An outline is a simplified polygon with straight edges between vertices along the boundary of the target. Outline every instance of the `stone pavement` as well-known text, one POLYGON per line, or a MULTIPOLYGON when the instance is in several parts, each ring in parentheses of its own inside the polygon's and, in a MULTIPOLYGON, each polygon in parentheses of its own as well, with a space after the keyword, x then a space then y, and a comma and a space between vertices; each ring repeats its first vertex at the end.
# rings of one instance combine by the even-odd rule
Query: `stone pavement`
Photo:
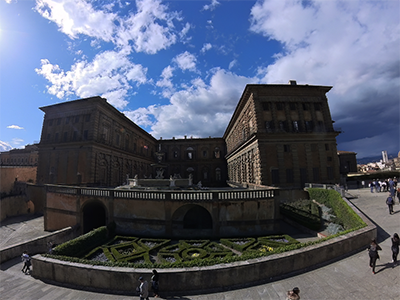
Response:
MULTIPOLYGON (((300 288, 301 300, 341 299, 387 300, 400 298, 400 262, 396 265, 391 263, 390 237, 395 232, 400 233, 400 206, 397 201, 394 207, 395 214, 389 215, 385 200, 388 193, 370 193, 369 189, 349 190, 351 201, 356 207, 370 218, 378 226, 378 244, 384 249, 380 253, 380 259, 377 264, 377 274, 373 275, 368 265, 369 259, 367 250, 349 256, 343 259, 298 275, 289 276, 283 279, 260 285, 217 293, 167 297, 163 299, 204 300, 272 300, 285 299, 286 291, 296 286, 300 288)), ((116 295, 72 289, 65 287, 47 284, 21 272, 22 264, 18 257, 1 265, 0 276, 0 298, 17 300, 32 299, 36 300, 77 299, 99 300, 104 299, 139 299, 139 296, 125 295, 116 295)), ((0 227, 0 236, 2 240, 0 249, 8 244, 2 242, 4 237, 10 241, 35 237, 31 231, 27 229, 32 221, 39 224, 43 218, 31 220, 0 227)), ((35 234, 44 235, 43 227, 35 234)), ((132 283, 133 290, 138 283, 132 283)), ((176 284, 185 284, 177 282, 176 284)))

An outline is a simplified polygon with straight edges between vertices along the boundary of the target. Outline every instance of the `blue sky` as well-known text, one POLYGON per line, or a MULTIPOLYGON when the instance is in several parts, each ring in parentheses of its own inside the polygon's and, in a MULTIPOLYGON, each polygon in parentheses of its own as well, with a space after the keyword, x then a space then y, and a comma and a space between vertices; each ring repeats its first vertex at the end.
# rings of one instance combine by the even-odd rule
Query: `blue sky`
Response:
POLYGON ((400 94, 400 6, 398 0, 362 1, 300 1, 296 0, 264 1, 170 1, 148 0, 127 1, 43 0, 0 0, 0 146, 19 148, 39 141, 43 117, 39 107, 76 99, 99 95, 105 98, 128 117, 157 138, 222 136, 246 84, 253 83, 286 83, 290 80, 297 80, 298 84, 323 85, 334 86, 327 95, 335 128, 344 131, 337 138, 339 150, 358 152, 357 158, 381 154, 382 149, 395 154, 400 150, 399 134, 400 94))

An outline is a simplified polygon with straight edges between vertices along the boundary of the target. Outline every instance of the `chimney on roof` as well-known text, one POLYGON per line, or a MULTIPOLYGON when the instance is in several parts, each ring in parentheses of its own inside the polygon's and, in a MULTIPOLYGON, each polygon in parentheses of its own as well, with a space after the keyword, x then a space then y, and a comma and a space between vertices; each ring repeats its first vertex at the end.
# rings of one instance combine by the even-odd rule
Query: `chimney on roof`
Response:
POLYGON ((297 84, 296 80, 289 80, 289 84, 292 85, 297 85, 297 84))

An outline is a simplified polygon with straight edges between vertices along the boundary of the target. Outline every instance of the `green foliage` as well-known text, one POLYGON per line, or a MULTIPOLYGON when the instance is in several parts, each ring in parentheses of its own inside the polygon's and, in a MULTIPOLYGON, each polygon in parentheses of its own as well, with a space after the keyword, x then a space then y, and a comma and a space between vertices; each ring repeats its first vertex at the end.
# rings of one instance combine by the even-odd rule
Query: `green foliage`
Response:
POLYGON ((53 253, 56 255, 68 256, 73 257, 81 257, 86 253, 94 248, 107 242, 108 238, 108 229, 104 226, 96 229, 86 234, 62 244, 58 246, 53 249, 53 253))
POLYGON ((311 199, 314 199, 318 202, 332 209, 334 214, 337 218, 336 222, 344 227, 345 230, 352 229, 362 226, 366 226, 366 224, 362 221, 361 217, 356 214, 347 204, 342 198, 339 193, 334 190, 319 189, 315 188, 309 188, 308 191, 311 199))
POLYGON ((221 239, 220 242, 224 245, 228 247, 232 248, 238 251, 243 252, 243 251, 254 243, 255 243, 256 239, 254 238, 234 238, 232 239, 221 239))
POLYGON ((312 209, 313 205, 310 205, 309 210, 301 209, 293 205, 296 204, 286 204, 282 203, 280 206, 280 213, 285 216, 293 220, 301 225, 306 227, 312 230, 318 231, 321 227, 322 221, 318 211, 318 215, 315 214, 316 208, 312 209))
MULTIPOLYGON (((367 226, 362 220, 346 203, 337 192, 331 190, 309 189, 311 198, 331 208, 345 227, 345 231, 314 242, 301 243, 287 235, 278 235, 253 238, 231 238, 218 241, 200 240, 181 240, 177 243, 166 239, 153 239, 121 236, 117 236, 112 239, 108 239, 112 226, 102 227, 82 236, 56 247, 51 255, 46 253, 44 256, 66 261, 96 265, 136 268, 184 268, 209 266, 247 260, 284 252, 291 251, 322 242, 367 226)), ((319 209, 310 201, 302 201, 302 203, 291 206, 283 204, 281 208, 281 213, 286 213, 302 224, 313 225, 319 228, 321 222, 319 209)))

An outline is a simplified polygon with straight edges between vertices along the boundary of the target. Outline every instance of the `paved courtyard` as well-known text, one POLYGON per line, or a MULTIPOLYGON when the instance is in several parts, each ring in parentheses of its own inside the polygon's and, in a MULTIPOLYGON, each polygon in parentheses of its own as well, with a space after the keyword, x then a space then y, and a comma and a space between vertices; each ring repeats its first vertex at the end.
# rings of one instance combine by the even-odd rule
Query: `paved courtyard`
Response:
MULTIPOLYGON (((389 215, 385 200, 388 193, 370 193, 369 189, 349 190, 351 201, 356 207, 370 218, 378 227, 378 242, 382 249, 377 265, 377 274, 372 274, 368 264, 369 260, 367 250, 349 256, 343 259, 300 274, 287 277, 283 279, 255 286, 218 293, 190 295, 183 295, 167 297, 163 299, 203 300, 272 300, 285 299, 286 291, 296 286, 300 288, 301 300, 342 299, 387 300, 400 298, 400 262, 396 265, 391 263, 390 237, 395 232, 400 233, 400 206, 397 200, 394 208, 395 214, 389 215)), ((104 299, 139 299, 138 296, 115 295, 72 289, 65 287, 47 284, 21 272, 22 263, 18 257, 1 265, 0 276, 0 298, 17 300, 32 299, 36 300, 77 299, 97 300, 104 299)), ((46 234, 43 230, 43 218, 36 218, 29 220, 15 218, 0 225, 0 248, 46 234)), ((134 290, 138 283, 132 281, 132 289, 134 290)), ((184 282, 177 282, 176 285, 184 285, 184 282)))

